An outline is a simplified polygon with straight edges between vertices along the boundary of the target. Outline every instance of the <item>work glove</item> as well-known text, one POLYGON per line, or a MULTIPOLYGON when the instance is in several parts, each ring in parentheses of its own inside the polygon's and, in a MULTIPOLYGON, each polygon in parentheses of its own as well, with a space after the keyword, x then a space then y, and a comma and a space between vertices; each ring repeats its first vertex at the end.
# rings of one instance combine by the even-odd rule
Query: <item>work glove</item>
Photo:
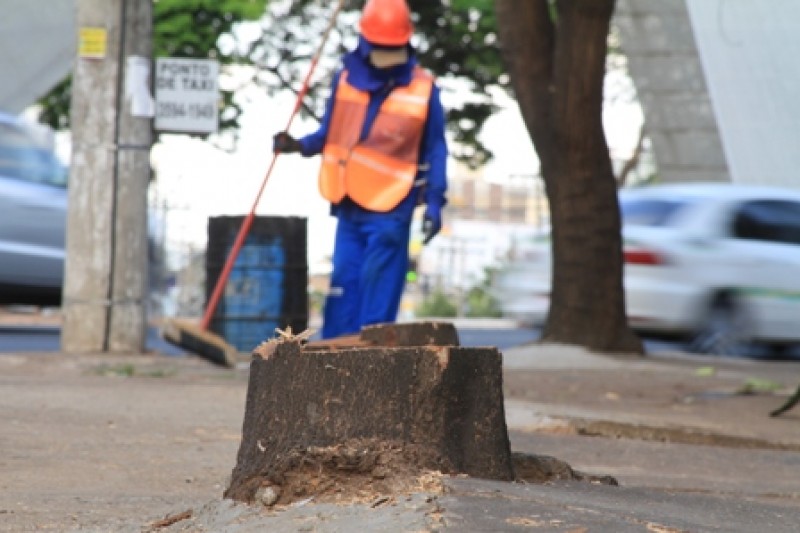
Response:
POLYGON ((422 233, 423 231, 423 245, 427 245, 440 230, 442 226, 441 215, 441 207, 438 205, 428 204, 425 212, 423 218, 422 233))
POLYGON ((286 132, 279 132, 273 136, 273 153, 296 153, 301 151, 302 147, 301 143, 286 132))

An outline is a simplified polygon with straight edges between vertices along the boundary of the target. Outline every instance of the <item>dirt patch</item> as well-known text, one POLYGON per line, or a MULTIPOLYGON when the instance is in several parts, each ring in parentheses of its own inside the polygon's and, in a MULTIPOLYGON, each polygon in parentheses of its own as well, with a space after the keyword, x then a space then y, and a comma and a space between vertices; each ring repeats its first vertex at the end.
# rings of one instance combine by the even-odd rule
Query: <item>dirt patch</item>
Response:
POLYGON ((576 435, 605 437, 619 439, 633 439, 649 441, 725 447, 729 448, 760 449, 790 451, 800 451, 800 446, 792 443, 786 443, 774 442, 762 439, 741 437, 684 428, 656 427, 637 424, 631 424, 607 421, 570 420, 569 425, 573 428, 576 435))
POLYGON ((398 496, 421 492, 436 494, 443 493, 442 473, 419 469, 419 451, 412 446, 373 440, 352 440, 342 444, 326 447, 310 447, 289 452, 268 476, 255 478, 247 482, 251 491, 255 485, 255 500, 267 506, 292 504, 309 498, 319 502, 343 504, 366 503, 377 505, 391 501, 398 496))
MULTIPOLYGON (((374 506, 395 501, 399 497, 417 493, 437 495, 445 493, 442 472, 420 469, 420 451, 412 445, 371 440, 352 440, 342 444, 326 447, 312 447, 288 454, 280 471, 273 472, 270 478, 257 478, 252 481, 260 486, 255 492, 255 503, 261 503, 269 507, 289 505, 312 499, 316 502, 342 504, 370 504, 374 506)), ((612 476, 585 474, 574 469, 565 461, 549 456, 519 453, 512 453, 516 481, 539 484, 560 481, 585 481, 597 484, 619 485, 612 476)))
POLYGON ((610 475, 593 475, 580 472, 574 469, 566 462, 551 456, 516 452, 512 452, 512 458, 516 480, 522 482, 541 484, 559 481, 585 481, 590 483, 616 486, 619 485, 618 481, 610 475))

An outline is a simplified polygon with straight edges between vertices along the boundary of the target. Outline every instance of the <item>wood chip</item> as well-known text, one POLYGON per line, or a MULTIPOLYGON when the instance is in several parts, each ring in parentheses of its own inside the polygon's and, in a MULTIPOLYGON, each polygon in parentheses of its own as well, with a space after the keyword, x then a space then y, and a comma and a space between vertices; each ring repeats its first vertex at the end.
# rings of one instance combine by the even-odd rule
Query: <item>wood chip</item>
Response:
POLYGON ((193 509, 189 509, 185 511, 174 515, 169 515, 163 519, 155 522, 149 526, 151 531, 168 527, 178 522, 191 518, 193 514, 193 509))

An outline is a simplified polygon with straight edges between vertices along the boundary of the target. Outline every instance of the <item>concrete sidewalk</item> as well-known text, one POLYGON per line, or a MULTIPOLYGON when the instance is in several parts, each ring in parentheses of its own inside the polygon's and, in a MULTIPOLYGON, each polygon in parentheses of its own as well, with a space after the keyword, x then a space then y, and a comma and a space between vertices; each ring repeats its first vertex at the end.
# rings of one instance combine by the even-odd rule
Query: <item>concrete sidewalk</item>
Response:
POLYGON ((627 432, 630 438, 739 447, 800 450, 800 406, 777 418, 768 417, 770 412, 784 403, 800 382, 800 362, 766 361, 695 356, 683 353, 667 353, 635 359, 594 354, 577 347, 549 345, 533 345, 504 351, 504 361, 508 424, 513 428, 535 430, 543 423, 539 420, 542 416, 557 420, 572 420, 575 427, 595 426, 602 433, 601 422, 621 433, 627 432))
POLYGON ((504 351, 507 419, 513 451, 555 457, 586 474, 614 476, 619 487, 572 481, 558 481, 544 485, 504 483, 468 478, 446 478, 446 493, 425 499, 411 498, 383 508, 353 505, 343 508, 319 503, 289 508, 266 520, 256 510, 220 504, 204 515, 215 519, 202 525, 202 531, 211 531, 235 517, 243 523, 287 532, 301 524, 309 531, 421 531, 496 532, 503 531, 696 533, 700 532, 789 533, 800 531, 800 408, 776 419, 767 414, 782 403, 800 378, 800 364, 716 359, 679 354, 633 359, 602 356, 575 347, 532 345, 504 351), (780 387, 768 392, 756 389, 780 387))
MULTIPOLYGON (((559 484, 552 487, 531 486, 510 489, 507 499, 517 511, 536 509, 538 513, 588 531, 800 531, 800 407, 774 419, 768 413, 782 404, 800 381, 800 363, 712 358, 678 353, 635 359, 597 355, 576 347, 533 345, 504 351, 506 412, 513 450, 556 456, 582 472, 616 477, 621 487, 593 487, 559 484)), ((462 509, 479 531, 480 514, 467 512, 484 500, 469 492, 452 509, 462 509)), ((547 530, 562 531, 546 520, 537 519, 547 530)))
POLYGON ((282 530, 298 523, 313 523, 312 531, 390 531, 447 530, 466 532, 531 531, 566 532, 690 532, 795 533, 800 530, 800 408, 776 419, 768 416, 800 382, 800 364, 707 358, 677 353, 639 359, 609 357, 566 346, 531 345, 504 351, 507 422, 514 451, 556 457, 587 474, 614 476, 620 487, 571 481, 555 482, 544 485, 503 483, 467 478, 447 478, 447 492, 421 503, 415 499, 383 510, 349 507, 347 511, 322 505, 286 510, 269 523, 250 517, 250 522, 282 530))
POLYGON ((800 523, 800 406, 777 419, 768 416, 800 382, 800 363, 733 360, 675 354, 633 359, 603 356, 572 347, 533 344, 503 351, 507 422, 513 451, 556 457, 583 473, 614 476, 620 487, 572 481, 539 485, 502 483, 466 478, 445 478, 446 493, 398 498, 390 503, 340 506, 309 501, 277 512, 222 501, 221 492, 235 463, 249 369, 220 369, 193 357, 129 356, 66 356, 62 354, 3 354, 0 359, 0 440, 8 452, 0 463, 4 480, 0 492, 0 530, 140 531, 167 514, 193 509, 192 516, 157 531, 229 532, 264 531, 451 531, 750 532, 798 532, 800 523))

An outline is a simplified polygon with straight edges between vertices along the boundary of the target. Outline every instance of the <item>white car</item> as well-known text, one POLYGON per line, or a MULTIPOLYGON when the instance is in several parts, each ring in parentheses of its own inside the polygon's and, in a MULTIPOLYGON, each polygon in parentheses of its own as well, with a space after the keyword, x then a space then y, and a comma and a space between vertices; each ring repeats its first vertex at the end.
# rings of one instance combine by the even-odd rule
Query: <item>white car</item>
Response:
MULTIPOLYGON (((743 353, 751 342, 765 343, 779 350, 800 342, 800 190, 722 183, 684 183, 647 186, 621 190, 620 195, 625 263, 624 281, 627 315, 631 326, 639 332, 678 335, 690 338, 690 350, 703 353, 730 354, 743 353)), ((535 242, 523 257, 513 262, 497 274, 494 287, 506 315, 531 323, 543 323, 549 304, 551 262, 549 237, 535 242)))

